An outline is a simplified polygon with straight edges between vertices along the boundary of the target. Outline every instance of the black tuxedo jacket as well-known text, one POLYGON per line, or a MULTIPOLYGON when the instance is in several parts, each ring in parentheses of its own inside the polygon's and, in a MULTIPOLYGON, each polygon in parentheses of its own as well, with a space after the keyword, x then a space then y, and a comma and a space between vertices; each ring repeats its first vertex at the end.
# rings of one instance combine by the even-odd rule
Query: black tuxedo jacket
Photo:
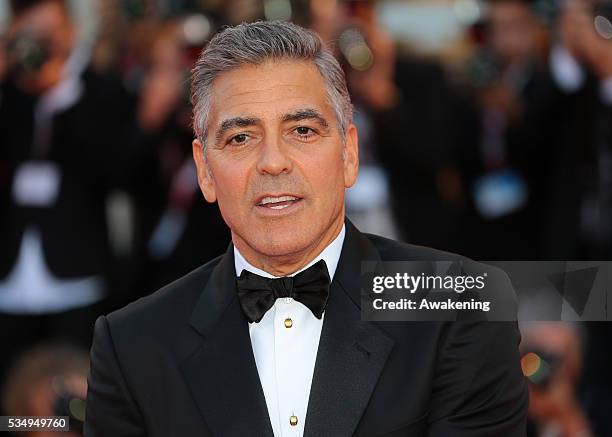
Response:
POLYGON ((34 149, 34 115, 38 98, 21 92, 10 79, 0 85, 0 239, 2 246, 0 253, 0 280, 6 278, 11 271, 19 254, 24 228, 34 226, 40 231, 45 259, 49 269, 55 276, 65 279, 94 275, 106 276, 111 268, 112 256, 108 238, 105 207, 108 194, 120 185, 120 177, 126 170, 123 157, 129 153, 123 138, 130 112, 126 103, 127 97, 119 81, 113 77, 86 70, 81 77, 83 93, 75 104, 53 116, 48 150, 39 156, 34 149), (48 207, 22 206, 14 201, 12 194, 15 173, 21 165, 32 160, 54 163, 61 170, 61 179, 56 202, 48 207))
MULTIPOLYGON (((361 260, 435 260, 458 256, 361 233, 347 221, 347 231, 339 263, 332 283, 317 355, 305 426, 305 436, 496 436, 524 436, 528 397, 526 383, 520 368, 518 351, 519 333, 515 322, 361 322, 359 273, 361 260)), ((171 436, 272 436, 272 430, 252 350, 247 323, 237 299, 233 253, 231 245, 226 253, 159 291, 107 316, 101 316, 96 322, 91 357, 85 431, 86 437, 171 436)))

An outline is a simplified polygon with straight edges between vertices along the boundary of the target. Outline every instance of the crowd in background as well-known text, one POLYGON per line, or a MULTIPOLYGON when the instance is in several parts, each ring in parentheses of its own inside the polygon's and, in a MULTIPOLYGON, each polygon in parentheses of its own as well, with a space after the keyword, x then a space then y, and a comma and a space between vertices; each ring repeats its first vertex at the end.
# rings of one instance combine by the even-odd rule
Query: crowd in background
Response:
MULTIPOLYGON (((0 143, 0 377, 3 381, 2 413, 17 415, 49 415, 60 412, 81 421, 87 352, 95 317, 150 293, 222 253, 231 239, 216 205, 206 204, 198 188, 191 152, 190 68, 207 40, 222 26, 257 20, 290 20, 317 31, 337 56, 346 73, 360 137, 360 177, 347 194, 347 214, 360 230, 459 253, 478 260, 609 260, 612 255, 612 0, 117 0, 0 0, 0 143)), ((612 436, 612 353, 608 345, 612 330, 606 323, 564 324, 550 322, 521 326, 526 362, 534 352, 549 365, 548 377, 531 383, 530 434, 544 436, 612 436)))

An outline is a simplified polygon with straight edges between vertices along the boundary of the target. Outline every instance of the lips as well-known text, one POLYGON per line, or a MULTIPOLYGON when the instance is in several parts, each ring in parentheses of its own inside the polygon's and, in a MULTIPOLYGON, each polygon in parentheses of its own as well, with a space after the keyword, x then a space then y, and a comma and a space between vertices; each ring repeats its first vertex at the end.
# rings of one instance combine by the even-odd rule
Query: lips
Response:
POLYGON ((278 210, 284 209, 300 201, 302 199, 296 196, 290 195, 281 195, 275 196, 271 195, 266 195, 259 200, 256 205, 259 207, 278 210))

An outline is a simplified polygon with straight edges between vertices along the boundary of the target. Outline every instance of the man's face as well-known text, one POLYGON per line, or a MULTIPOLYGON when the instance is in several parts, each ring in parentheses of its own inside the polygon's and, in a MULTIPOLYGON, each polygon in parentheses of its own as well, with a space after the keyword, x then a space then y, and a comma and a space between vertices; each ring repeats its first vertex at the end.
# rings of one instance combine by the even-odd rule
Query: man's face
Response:
POLYGON ((46 1, 29 8, 14 18, 8 32, 8 67, 13 71, 18 84, 23 89, 28 92, 39 94, 44 92, 53 86, 60 80, 66 62, 72 50, 74 44, 75 30, 67 11, 60 3, 53 1, 46 1))
POLYGON ((495 52, 503 61, 511 64, 516 62, 520 62, 530 56, 536 48, 535 34, 537 29, 536 20, 531 11, 529 6, 518 0, 510 0, 499 2, 492 2, 490 10, 490 42, 492 47, 495 52))
POLYGON ((211 106, 208 118, 207 149, 202 153, 200 141, 195 140, 193 146, 200 186, 208 202, 217 201, 224 219, 232 231, 232 239, 240 251, 266 257, 316 255, 338 232, 344 220, 344 190, 353 184, 357 176, 358 160, 356 128, 351 124, 342 140, 335 113, 327 97, 325 83, 316 66, 311 63, 288 60, 268 62, 258 66, 245 66, 223 73, 213 83, 211 106))

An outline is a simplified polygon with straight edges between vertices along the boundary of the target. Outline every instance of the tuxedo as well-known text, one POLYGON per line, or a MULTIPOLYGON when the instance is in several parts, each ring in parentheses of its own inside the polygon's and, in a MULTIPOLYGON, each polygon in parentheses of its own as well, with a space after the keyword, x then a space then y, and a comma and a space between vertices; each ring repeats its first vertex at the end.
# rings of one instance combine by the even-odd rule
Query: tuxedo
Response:
MULTIPOLYGON (((304 431, 304 436, 524 436, 528 397, 527 386, 519 365, 518 344, 520 338, 516 322, 370 322, 361 320, 360 270, 362 261, 459 259, 457 255, 405 244, 360 232, 347 220, 346 233, 339 261, 331 285, 319 342, 304 431)), ((94 331, 84 432, 86 437, 107 436, 273 436, 272 429, 249 335, 248 323, 237 296, 234 252, 231 245, 226 253, 155 293, 97 320, 94 331)))
POLYGON ((72 105, 52 114, 50 137, 42 152, 35 137, 35 123, 37 106, 40 98, 21 92, 11 80, 1 85, 0 93, 0 170, 0 240, 4 246, 0 254, 0 282, 10 274, 18 257, 24 233, 29 226, 38 229, 44 250, 44 258, 49 271, 56 277, 65 280, 95 275, 107 276, 112 259, 109 243, 105 208, 107 195, 118 187, 124 167, 121 157, 126 154, 121 137, 127 118, 126 97, 120 85, 114 78, 100 75, 87 68, 78 79, 79 96, 72 105), (19 204, 13 194, 17 171, 22 165, 29 162, 52 164, 60 170, 57 200, 44 207, 19 204))

